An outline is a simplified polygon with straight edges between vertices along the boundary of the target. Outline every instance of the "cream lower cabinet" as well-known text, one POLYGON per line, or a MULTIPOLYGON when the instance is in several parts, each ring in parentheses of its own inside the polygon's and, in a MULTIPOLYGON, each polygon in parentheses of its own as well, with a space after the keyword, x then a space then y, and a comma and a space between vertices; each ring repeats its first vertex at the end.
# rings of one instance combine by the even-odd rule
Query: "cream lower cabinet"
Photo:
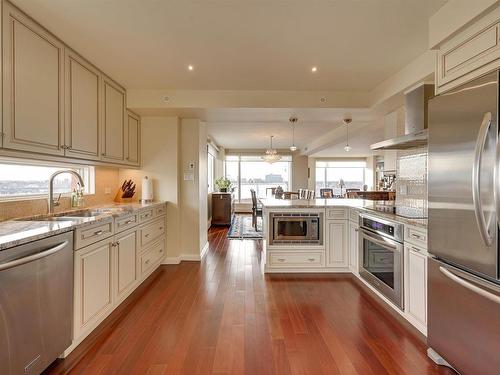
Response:
POLYGON ((404 271, 405 277, 405 314, 408 320, 423 333, 427 334, 427 255, 425 250, 409 243, 405 243, 405 267, 404 271))
POLYGON ((114 263, 116 272, 114 274, 114 296, 117 303, 121 302, 133 291, 139 282, 138 248, 138 241, 137 230, 131 230, 119 234, 115 236, 114 249, 114 263))
POLYGON ((78 337, 95 328, 109 313, 113 308, 113 238, 111 237, 76 251, 74 258, 75 283, 74 288, 74 337, 78 337))
POLYGON ((330 267, 347 268, 349 264, 348 257, 348 220, 325 220, 326 234, 326 267, 330 267))
POLYGON ((358 238, 359 238, 358 234, 359 226, 357 223, 350 221, 349 224, 349 268, 357 274, 359 273, 358 256, 359 249, 358 246, 358 238))

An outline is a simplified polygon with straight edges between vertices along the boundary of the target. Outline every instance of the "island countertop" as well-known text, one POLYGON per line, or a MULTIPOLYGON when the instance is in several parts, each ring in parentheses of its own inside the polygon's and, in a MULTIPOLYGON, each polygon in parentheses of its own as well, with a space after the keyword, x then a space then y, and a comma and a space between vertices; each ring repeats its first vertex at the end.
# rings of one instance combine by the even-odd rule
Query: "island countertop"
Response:
MULTIPOLYGON (((70 220, 58 221, 43 220, 49 215, 41 215, 4 221, 0 223, 0 251, 9 248, 72 230, 96 223, 113 217, 117 217, 125 215, 160 204, 164 204, 167 202, 160 201, 149 203, 127 203, 119 204, 117 203, 88 207, 84 209, 95 210, 103 209, 107 210, 98 216, 84 217, 74 217, 70 220)), ((61 212, 51 216, 61 216, 61 212)), ((81 211, 82 209, 72 211, 81 211)))
POLYGON ((375 206, 381 202, 359 199, 312 199, 308 200, 302 199, 292 199, 288 200, 284 199, 279 199, 265 198, 260 200, 264 209, 267 211, 274 209, 317 209, 340 208, 350 208, 368 212, 376 216, 393 220, 405 224, 417 226, 423 228, 427 228, 428 223, 428 219, 419 219, 400 216, 392 213, 388 213, 375 210, 375 206))

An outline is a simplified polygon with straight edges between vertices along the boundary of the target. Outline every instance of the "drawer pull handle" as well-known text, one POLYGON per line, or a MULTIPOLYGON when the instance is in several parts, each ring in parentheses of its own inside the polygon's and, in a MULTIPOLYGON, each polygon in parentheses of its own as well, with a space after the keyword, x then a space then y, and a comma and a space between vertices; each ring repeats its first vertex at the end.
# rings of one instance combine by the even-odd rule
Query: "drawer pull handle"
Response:
POLYGON ((147 217, 146 218, 150 216, 149 212, 148 214, 144 214, 143 217, 147 217))
POLYGON ((146 239, 148 236, 149 238, 149 233, 145 234, 146 239))
POLYGON ((315 258, 309 258, 307 259, 311 262, 315 261, 315 258))
POLYGON ((419 248, 412 246, 411 249, 416 252, 419 252, 420 254, 421 250, 419 248))
POLYGON ((145 261, 145 264, 149 264, 150 260, 149 259, 145 261))
POLYGON ((99 231, 95 231, 94 234, 94 235, 98 236, 96 235, 100 235, 103 234, 103 230, 97 230, 99 231))
POLYGON ((131 220, 127 220, 124 224, 129 224, 134 222, 134 220, 130 219, 131 220))
POLYGON ((424 240, 425 238, 426 237, 413 233, 412 232, 411 237, 412 237, 419 240, 424 240))
POLYGON ((279 263, 280 262, 284 262, 286 260, 283 258, 278 258, 279 263))
POLYGON ((159 253, 163 253, 163 249, 162 248, 159 252, 159 253))
POLYGON ((163 227, 159 227, 159 230, 163 230, 163 227))

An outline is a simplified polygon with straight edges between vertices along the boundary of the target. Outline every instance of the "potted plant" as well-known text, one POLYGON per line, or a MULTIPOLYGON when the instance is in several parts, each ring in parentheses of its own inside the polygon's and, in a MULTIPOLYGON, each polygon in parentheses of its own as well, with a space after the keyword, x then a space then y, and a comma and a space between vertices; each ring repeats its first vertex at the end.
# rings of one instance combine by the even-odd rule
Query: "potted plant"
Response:
POLYGON ((215 184, 216 186, 220 192, 228 192, 230 189, 232 184, 230 180, 223 177, 216 179, 215 184))

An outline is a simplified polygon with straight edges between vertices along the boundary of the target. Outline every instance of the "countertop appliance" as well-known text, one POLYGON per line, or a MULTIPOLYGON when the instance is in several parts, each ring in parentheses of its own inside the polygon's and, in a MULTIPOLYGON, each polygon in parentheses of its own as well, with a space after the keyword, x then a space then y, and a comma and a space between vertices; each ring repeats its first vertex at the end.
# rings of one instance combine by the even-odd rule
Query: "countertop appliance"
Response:
POLYGON ((450 365, 462 374, 498 374, 500 367, 500 298, 498 220, 500 212, 500 185, 499 178, 500 148, 497 122, 499 99, 498 71, 432 99, 429 104, 429 153, 428 170, 429 226, 428 230, 430 259, 428 265, 428 355, 438 363, 450 365))
POLYGON ((286 244, 297 245, 323 245, 323 213, 270 213, 269 217, 270 223, 270 245, 286 244))
POLYGON ((403 306, 403 264, 404 248, 403 244, 404 228, 403 224, 364 214, 359 214, 359 258, 359 270, 360 276, 402 310, 403 306))
POLYGON ((0 251, 0 374, 10 375, 27 374, 39 374, 71 344, 72 336, 73 294, 73 239, 72 232, 68 232, 5 250, 0 251))

